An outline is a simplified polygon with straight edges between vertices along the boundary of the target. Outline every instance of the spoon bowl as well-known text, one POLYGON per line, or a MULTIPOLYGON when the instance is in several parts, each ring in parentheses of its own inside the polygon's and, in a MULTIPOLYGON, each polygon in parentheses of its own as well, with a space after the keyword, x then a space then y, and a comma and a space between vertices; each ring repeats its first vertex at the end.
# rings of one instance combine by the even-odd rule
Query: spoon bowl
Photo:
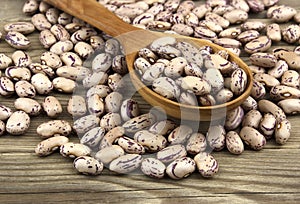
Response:
MULTIPOLYGON (((246 64, 237 56, 229 52, 229 58, 247 73, 247 87, 241 95, 230 101, 219 105, 211 106, 194 106, 182 104, 165 98, 155 92, 143 84, 139 76, 134 68, 134 62, 138 56, 138 51, 142 48, 146 47, 155 40, 162 37, 170 36, 169 34, 144 30, 126 23, 108 10, 99 3, 93 0, 46 0, 44 1, 84 21, 117 39, 121 43, 126 55, 126 60, 131 80, 133 84, 139 93, 147 102, 153 106, 158 106, 165 110, 167 114, 173 117, 186 120, 201 121, 211 121, 220 119, 226 117, 227 112, 236 108, 244 102, 251 92, 253 82, 252 73, 246 64)), ((224 48, 206 40, 171 34, 171 35, 179 40, 187 41, 200 46, 210 46, 214 51, 225 50, 224 48)))

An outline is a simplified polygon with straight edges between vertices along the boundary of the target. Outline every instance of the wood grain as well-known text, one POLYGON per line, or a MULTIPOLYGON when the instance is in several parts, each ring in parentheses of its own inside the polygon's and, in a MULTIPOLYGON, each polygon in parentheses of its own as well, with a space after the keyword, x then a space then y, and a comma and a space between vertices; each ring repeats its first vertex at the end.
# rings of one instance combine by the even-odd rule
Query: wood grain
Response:
MULTIPOLYGON (((0 139, 0 203, 163 203, 214 203, 218 202, 227 203, 300 203, 300 127, 299 116, 289 117, 292 124, 292 135, 287 144, 282 146, 277 145, 272 141, 268 142, 266 148, 258 152, 247 149, 243 154, 238 156, 232 155, 225 151, 213 153, 220 164, 220 172, 214 179, 205 179, 196 173, 185 179, 176 181, 166 178, 158 181, 138 174, 134 175, 117 175, 105 169, 102 175, 96 177, 80 175, 73 168, 71 159, 64 158, 57 153, 45 158, 40 158, 34 154, 34 148, 40 140, 35 131, 39 123, 49 120, 44 114, 32 119, 32 124, 30 129, 25 135, 19 136, 3 135, 0 139)), ((2 0, 0 10, 0 30, 3 31, 3 25, 7 22, 22 20, 30 21, 29 17, 22 15, 21 10, 24 0, 2 0)), ((39 54, 44 51, 37 40, 38 33, 29 34, 33 46, 27 51, 35 62, 39 62, 39 54)), ((0 52, 11 56, 14 49, 9 47, 2 38, 0 45, 0 52)), ((65 107, 70 96, 54 93, 65 107)), ((150 108, 137 93, 134 97, 141 102, 142 112, 150 108)), ((0 103, 12 107, 13 98, 0 98, 0 103)), ((287 0, 283 2, 300 10, 299 1, 287 0)), ((254 19, 267 22, 263 14, 250 16, 254 19)), ((64 107, 64 114, 59 117, 72 122, 64 107)), ((273 47, 278 46, 295 47, 284 43, 276 43, 273 47)), ((77 136, 70 136, 71 141, 78 141, 77 136)), ((42 101, 44 97, 38 96, 38 101, 42 101)), ((245 62, 249 64, 249 59, 244 57, 245 62)))

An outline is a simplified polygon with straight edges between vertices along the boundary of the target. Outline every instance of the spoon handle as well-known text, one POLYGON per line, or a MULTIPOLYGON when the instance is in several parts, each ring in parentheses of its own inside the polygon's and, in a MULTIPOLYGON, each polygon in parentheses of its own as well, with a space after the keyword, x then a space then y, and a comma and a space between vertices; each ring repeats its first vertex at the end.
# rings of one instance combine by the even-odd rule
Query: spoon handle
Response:
POLYGON ((44 0, 45 2, 50 4, 62 10, 71 15, 83 20, 93 26, 99 29, 109 35, 115 37, 119 35, 127 33, 132 31, 141 30, 141 29, 130 25, 122 20, 114 14, 108 10, 101 4, 94 0, 44 0))

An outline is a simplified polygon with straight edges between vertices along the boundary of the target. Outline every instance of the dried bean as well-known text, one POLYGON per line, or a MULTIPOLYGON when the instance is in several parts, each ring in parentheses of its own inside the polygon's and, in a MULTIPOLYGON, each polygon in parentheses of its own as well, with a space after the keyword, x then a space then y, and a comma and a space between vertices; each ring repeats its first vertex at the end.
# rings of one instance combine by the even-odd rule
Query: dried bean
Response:
POLYGON ((78 143, 69 142, 60 146, 60 153, 63 157, 67 157, 74 158, 84 156, 89 156, 91 154, 91 150, 88 146, 78 143))
POLYGON ((125 174, 133 171, 140 167, 142 160, 142 156, 137 154, 127 154, 119 157, 112 161, 109 165, 109 170, 113 171, 120 174, 125 174))
POLYGON ((87 156, 79 156, 74 160, 73 165, 77 171, 83 174, 90 175, 97 175, 101 174, 101 173, 103 169, 103 163, 102 163, 91 157, 87 156))
POLYGON ((6 122, 6 130, 9 134, 14 135, 21 135, 28 131, 30 124, 30 120, 31 122, 29 115, 23 111, 17 111, 11 114, 11 115, 6 122))
POLYGON ((14 106, 17 110, 21 110, 28 114, 28 115, 32 116, 36 116, 40 114, 42 108, 40 104, 35 100, 30 98, 17 98, 14 102, 14 106))
POLYGON ((63 110, 60 102, 56 97, 52 96, 47 96, 44 100, 42 104, 42 107, 43 109, 46 113, 48 117, 54 118, 61 114, 63 110))
POLYGON ((85 145, 91 148, 95 148, 95 147, 99 146, 100 141, 101 141, 105 134, 105 129, 101 127, 96 127, 89 130, 81 137, 80 142, 80 143, 85 145))
POLYGON ((18 32, 14 31, 10 31, 6 34, 5 39, 5 40, 8 44, 14 48, 24 50, 29 48, 31 44, 30 40, 22 34, 18 32))
POLYGON ((199 152, 194 158, 195 163, 200 174, 204 177, 212 177, 218 172, 219 168, 218 162, 216 160, 213 156, 208 153, 204 152, 199 152))
POLYGON ((147 158, 143 160, 141 164, 141 170, 144 174, 153 178, 157 178, 159 179, 164 177, 166 166, 160 161, 154 158, 147 158))
POLYGON ((29 34, 33 32, 34 32, 35 28, 33 24, 29 22, 23 22, 22 21, 18 22, 8 23, 4 25, 4 30, 7 32, 13 31, 21 33, 27 35, 25 34, 29 34))
POLYGON ((244 145, 238 133, 233 131, 229 131, 226 135, 226 146, 229 152, 233 154, 242 154, 242 153, 244 150, 244 145))
POLYGON ((196 168, 196 164, 194 160, 189 157, 185 157, 177 159, 169 164, 166 169, 166 173, 170 178, 175 179, 180 179, 188 177, 188 176, 194 172, 196 168))
POLYGON ((101 150, 96 153, 94 157, 99 161, 100 161, 105 164, 107 164, 114 160, 115 159, 125 154, 124 150, 118 145, 113 145, 101 149, 101 150))
POLYGON ((56 151, 56 150, 60 148, 60 146, 64 144, 69 142, 69 138, 68 138, 64 136, 58 136, 60 135, 52 137, 51 137, 42 141, 37 145, 35 149, 35 153, 39 156, 47 156, 51 154, 56 151))

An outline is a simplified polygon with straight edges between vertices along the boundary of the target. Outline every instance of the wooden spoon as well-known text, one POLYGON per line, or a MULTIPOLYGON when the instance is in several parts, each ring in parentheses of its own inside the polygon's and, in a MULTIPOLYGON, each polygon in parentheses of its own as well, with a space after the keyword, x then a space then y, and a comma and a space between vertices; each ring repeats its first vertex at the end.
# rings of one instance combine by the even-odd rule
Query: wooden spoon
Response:
MULTIPOLYGON (((210 121, 226 117, 226 112, 239 106, 250 94, 253 81, 251 72, 247 65, 239 58, 230 52, 230 60, 235 62, 243 69, 244 69, 248 77, 247 88, 242 95, 231 101, 226 103, 214 106, 193 106, 181 104, 163 97, 157 94, 143 84, 134 69, 134 62, 137 56, 137 52, 142 48, 146 47, 156 39, 170 35, 168 34, 141 29, 128 24, 112 13, 95 0, 43 0, 46 2, 84 21, 117 39, 122 45, 126 54, 126 61, 132 82, 142 97, 153 106, 159 106, 165 110, 168 115, 178 118, 197 121, 210 121)), ((171 35, 175 38, 191 42, 200 46, 206 45, 212 47, 214 51, 223 50, 225 49, 206 40, 177 35, 171 35)))

